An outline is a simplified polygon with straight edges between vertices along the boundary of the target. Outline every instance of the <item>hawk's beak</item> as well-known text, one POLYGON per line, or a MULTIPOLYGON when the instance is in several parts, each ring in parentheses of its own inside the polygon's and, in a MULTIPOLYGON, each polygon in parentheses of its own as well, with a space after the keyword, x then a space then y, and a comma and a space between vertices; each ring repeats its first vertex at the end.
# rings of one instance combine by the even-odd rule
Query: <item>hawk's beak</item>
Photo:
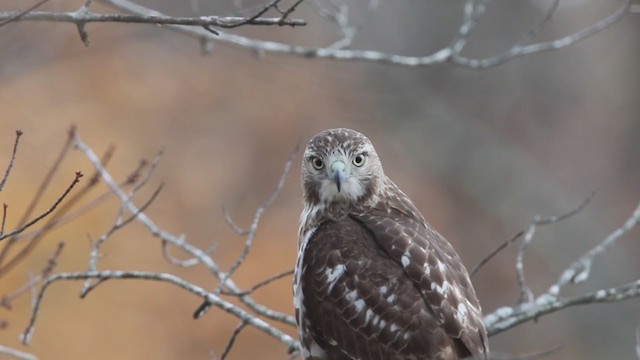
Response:
POLYGON ((341 186, 344 182, 346 178, 345 170, 345 166, 344 162, 337 160, 338 161, 334 161, 331 165, 332 176, 335 183, 339 192, 341 191, 341 186))

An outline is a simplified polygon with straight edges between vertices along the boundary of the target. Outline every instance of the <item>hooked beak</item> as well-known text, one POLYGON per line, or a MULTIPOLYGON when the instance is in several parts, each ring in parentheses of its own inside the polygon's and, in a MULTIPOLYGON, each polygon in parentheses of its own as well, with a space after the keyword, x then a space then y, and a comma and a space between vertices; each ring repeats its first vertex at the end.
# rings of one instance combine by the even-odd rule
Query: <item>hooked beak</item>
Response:
POLYGON ((344 182, 346 178, 345 165, 346 164, 342 161, 339 160, 332 162, 331 167, 332 177, 336 185, 339 193, 341 190, 341 186, 344 182))

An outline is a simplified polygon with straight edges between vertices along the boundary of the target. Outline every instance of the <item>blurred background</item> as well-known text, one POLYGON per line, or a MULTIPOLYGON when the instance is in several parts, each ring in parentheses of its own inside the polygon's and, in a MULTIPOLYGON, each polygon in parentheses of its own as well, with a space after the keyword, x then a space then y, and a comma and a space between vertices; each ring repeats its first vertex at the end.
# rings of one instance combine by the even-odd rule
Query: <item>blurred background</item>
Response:
MULTIPOLYGON (((124 179, 140 162, 165 149, 160 166, 139 203, 162 181, 166 186, 147 213, 166 231, 187 236, 190 242, 204 249, 215 245, 214 259, 227 268, 240 252, 244 241, 225 225, 220 206, 224 204, 240 227, 248 227, 256 209, 273 191, 291 150, 322 129, 347 126, 367 134, 376 146, 387 172, 411 197, 428 220, 452 243, 470 268, 498 244, 525 228, 536 214, 557 215, 578 206, 594 189, 600 190, 585 211, 565 222, 540 229, 524 259, 527 279, 535 294, 545 291, 566 266, 623 223, 640 201, 640 41, 640 19, 633 13, 609 29, 566 49, 518 58, 499 67, 477 71, 446 64, 422 68, 404 68, 371 63, 330 61, 268 55, 259 60, 252 51, 217 44, 211 56, 202 56, 196 39, 150 25, 88 24, 91 47, 84 47, 73 24, 21 23, 0 27, 0 169, 8 162, 16 128, 25 131, 15 167, 0 199, 9 205, 8 229, 15 225, 66 140, 68 128, 75 123, 83 140, 100 154, 112 143, 118 148, 108 168, 117 179, 124 179)), ((45 298, 31 347, 20 346, 18 335, 25 329, 30 311, 29 295, 15 301, 11 310, 0 308, 0 319, 7 323, 0 333, 0 344, 31 352, 44 359, 207 359, 212 351, 219 357, 238 320, 214 308, 200 321, 191 318, 201 299, 166 284, 111 280, 82 300, 77 297, 82 283, 58 283, 45 298)), ((522 355, 565 344, 548 359, 633 359, 635 329, 640 323, 640 300, 576 307, 533 321, 491 338, 492 350, 522 355)), ((416 1, 384 2, 355 39, 353 47, 410 55, 428 54, 448 44, 459 27, 463 1, 416 1)), ((301 198, 298 158, 279 198, 262 218, 254 249, 234 279, 243 288, 294 265, 301 198)), ((0 281, 0 295, 12 292, 41 270, 61 240, 66 244, 56 271, 84 271, 87 267, 91 241, 110 228, 117 214, 118 202, 113 199, 74 222, 50 233, 28 259, 0 281)), ((202 267, 181 270, 163 260, 160 243, 136 222, 109 239, 98 268, 171 272, 210 290, 218 284, 202 267)), ((543 16, 550 1, 492 1, 465 53, 473 57, 492 56, 508 48, 543 16)), ((640 278, 640 233, 637 229, 595 262, 588 283, 567 288, 568 295, 627 283, 640 278)), ((473 278, 485 313, 518 302, 514 263, 517 246, 509 247, 473 278)), ((310 23, 304 28, 242 27, 235 32, 248 36, 310 46, 327 46, 339 37, 339 32, 304 3, 293 15, 310 23)), ((537 39, 548 40, 572 33, 614 12, 619 2, 565 1, 537 39)), ((248 328, 238 339, 230 359, 287 359, 285 346, 257 331, 248 328)), ((148 0, 141 3, 173 15, 193 15, 194 2, 200 14, 232 14, 231 2, 148 0)), ((91 174, 91 164, 78 152, 73 150, 36 211, 46 210, 72 179, 74 170, 91 174)), ((280 311, 293 314, 290 276, 254 293, 257 300, 280 311)), ((62 11, 76 10, 83 1, 50 0, 41 10, 62 11)), ((28 7, 25 0, 3 0, 1 11, 28 7)), ((107 189, 102 184, 91 195, 96 196, 107 189)), ((94 11, 112 11, 96 4, 94 11)))

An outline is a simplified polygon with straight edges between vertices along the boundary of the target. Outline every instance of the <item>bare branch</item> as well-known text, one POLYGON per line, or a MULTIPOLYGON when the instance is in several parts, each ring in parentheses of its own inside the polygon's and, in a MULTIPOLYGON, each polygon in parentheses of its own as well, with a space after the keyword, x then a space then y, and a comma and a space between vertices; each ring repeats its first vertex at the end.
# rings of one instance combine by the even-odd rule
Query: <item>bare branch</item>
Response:
POLYGON ((5 173, 3 177, 0 181, 0 192, 1 192, 10 174, 12 168, 15 162, 15 160, 19 144, 20 138, 21 137, 23 133, 20 129, 16 131, 16 136, 12 153, 9 164, 8 165, 5 171, 5 173))
MULTIPOLYGON (((522 56, 540 52, 560 49, 569 46, 585 39, 605 29, 621 20, 625 15, 631 11, 630 0, 623 0, 623 5, 613 14, 584 29, 564 37, 552 41, 529 44, 522 44, 535 36, 552 15, 555 10, 553 3, 546 16, 519 41, 502 54, 482 59, 468 58, 460 54, 467 42, 468 38, 488 4, 488 0, 468 0, 463 11, 463 20, 460 26, 458 35, 453 39, 450 45, 425 56, 407 56, 370 50, 347 50, 342 47, 351 43, 347 36, 328 47, 310 47, 298 46, 272 41, 259 40, 220 31, 216 36, 201 28, 169 24, 166 27, 198 39, 203 44, 211 44, 210 40, 229 45, 249 49, 259 54, 275 54, 310 58, 353 61, 373 62, 412 67, 437 65, 448 62, 458 66, 476 69, 482 69, 496 66, 522 56)), ((165 16, 161 13, 126 0, 105 0, 106 3, 122 11, 139 16, 152 15, 165 16)))
POLYGON ((297 341, 288 335, 260 319, 248 313, 232 303, 228 302, 213 294, 206 291, 200 287, 171 274, 135 271, 92 271, 88 272, 64 273, 57 274, 49 278, 45 281, 36 298, 32 314, 29 323, 22 336, 22 342, 26 344, 30 344, 35 330, 35 323, 40 310, 42 301, 46 291, 52 284, 61 280, 82 280, 93 279, 101 281, 112 279, 132 279, 157 281, 167 283, 178 287, 202 298, 207 299, 207 302, 220 309, 246 322, 252 326, 275 338, 279 341, 289 346, 296 346, 297 341))
MULTIPOLYGON (((41 183, 19 222, 18 223, 17 228, 21 227, 28 221, 43 195, 45 191, 49 186, 53 178, 60 167, 61 163, 67 155, 71 142, 71 138, 75 132, 75 127, 73 126, 69 129, 67 139, 54 163, 41 183)), ((34 238, 28 246, 21 250, 19 254, 18 254, 5 265, 5 260, 8 254, 17 241, 16 237, 12 237, 0 252, 0 274, 5 273, 11 268, 21 261, 37 244, 39 240, 34 238)))
MULTIPOLYGON (((132 203, 127 195, 112 178, 112 177, 101 164, 99 159, 93 151, 85 144, 84 144, 76 133, 74 140, 76 148, 84 153, 94 167, 101 175, 102 180, 107 184, 123 203, 126 208, 130 213, 137 214, 137 220, 141 222, 149 231, 154 236, 180 249, 193 257, 198 259, 199 263, 206 267, 219 281, 224 282, 227 289, 237 292, 241 291, 231 279, 224 277, 224 273, 206 252, 188 243, 184 237, 179 237, 171 234, 159 228, 144 212, 139 213, 137 207, 132 203)), ((256 313, 263 317, 289 325, 295 326, 295 319, 291 316, 278 312, 256 302, 250 296, 240 296, 238 299, 256 313)))
POLYGON ((639 203, 632 215, 627 219, 623 225, 612 232, 599 244, 584 255, 563 272, 557 282, 548 289, 548 293, 553 296, 557 296, 562 288, 564 286, 570 282, 577 284, 586 281, 590 274, 591 266, 595 258, 606 251, 632 229, 640 224, 640 205, 639 203))
MULTIPOLYGON (((179 17, 164 15, 130 14, 103 14, 95 13, 80 9, 75 12, 42 12, 38 11, 16 12, 0 12, 0 27, 10 22, 28 21, 64 22, 79 25, 84 25, 88 23, 102 23, 106 22, 115 23, 130 23, 160 25, 202 26, 210 26, 222 28, 233 28, 245 25, 258 25, 267 26, 271 25, 296 27, 297 26, 306 26, 306 21, 301 19, 250 17, 252 18, 238 17, 210 16, 188 17, 179 17)), ((267 8, 264 12, 270 9, 267 8)))
MULTIPOLYGON (((533 293, 529 292, 531 296, 531 301, 520 302, 516 307, 503 307, 484 317, 484 321, 489 334, 493 335, 509 329, 522 323, 571 306, 597 303, 616 302, 640 296, 640 280, 620 286, 601 290, 566 298, 560 297, 560 290, 569 283, 577 284, 588 279, 592 263, 596 256, 604 252, 635 227, 640 224, 640 203, 630 216, 620 227, 616 229, 600 243, 576 261, 563 272, 556 283, 551 286, 546 292, 534 298, 533 293)), ((582 203, 582 205, 570 212, 561 216, 542 219, 538 217, 531 225, 535 225, 555 223, 581 211, 593 195, 582 203)))
POLYGON ((552 313, 572 306, 617 302, 633 298, 640 297, 640 280, 617 287, 603 289, 585 294, 567 298, 558 298, 545 294, 537 298, 534 303, 528 303, 522 304, 514 308, 509 307, 505 307, 498 309, 493 313, 485 316, 484 320, 489 336, 495 335, 525 322, 536 319, 544 315, 552 313))
POLYGON ((560 49, 576 43, 585 39, 619 22, 623 17, 629 13, 631 0, 623 0, 623 5, 614 13, 590 26, 572 34, 552 41, 543 42, 526 45, 517 44, 501 54, 496 56, 483 59, 478 59, 466 58, 455 54, 452 59, 455 64, 476 69, 483 69, 498 66, 515 58, 535 53, 560 49))
MULTIPOLYGON (((596 194, 594 190, 579 206, 566 213, 556 216, 552 216, 542 219, 536 217, 530 226, 534 225, 537 226, 542 226, 560 222, 580 212, 586 207, 596 194)), ((510 244, 516 241, 525 234, 525 230, 521 230, 513 237, 505 241, 499 245, 487 255, 474 267, 470 273, 471 277, 472 277, 485 265, 494 257, 503 250, 510 244)), ((521 249, 522 252, 525 251, 521 249)))
POLYGON ((524 260, 524 253, 530 244, 536 231, 537 227, 557 223, 569 218, 579 213, 586 207, 596 194, 594 190, 579 206, 566 213, 560 215, 543 218, 538 215, 535 216, 527 231, 524 234, 524 240, 517 254, 516 261, 516 274, 517 280, 520 290, 520 303, 529 302, 533 301, 533 294, 530 289, 526 284, 524 276, 524 268, 523 264, 524 260))
POLYGON ((45 3, 49 1, 50 0, 40 0, 40 1, 23 11, 16 12, 15 15, 8 18, 2 21, 0 21, 0 27, 1 27, 11 22, 20 20, 22 18, 29 13, 34 11, 36 9, 41 6, 45 3))

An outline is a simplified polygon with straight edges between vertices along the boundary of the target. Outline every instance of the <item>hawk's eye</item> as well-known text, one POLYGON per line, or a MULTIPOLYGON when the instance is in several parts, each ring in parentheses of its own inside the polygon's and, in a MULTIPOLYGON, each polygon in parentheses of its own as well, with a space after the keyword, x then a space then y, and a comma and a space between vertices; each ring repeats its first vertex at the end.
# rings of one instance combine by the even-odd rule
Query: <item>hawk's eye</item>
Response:
POLYGON ((363 165, 365 161, 365 155, 363 154, 359 154, 354 158, 352 162, 354 165, 359 167, 363 165))
POLYGON ((310 163, 311 161, 313 167, 317 170, 320 170, 324 168, 324 163, 320 158, 316 157, 312 157, 310 160, 310 163))

